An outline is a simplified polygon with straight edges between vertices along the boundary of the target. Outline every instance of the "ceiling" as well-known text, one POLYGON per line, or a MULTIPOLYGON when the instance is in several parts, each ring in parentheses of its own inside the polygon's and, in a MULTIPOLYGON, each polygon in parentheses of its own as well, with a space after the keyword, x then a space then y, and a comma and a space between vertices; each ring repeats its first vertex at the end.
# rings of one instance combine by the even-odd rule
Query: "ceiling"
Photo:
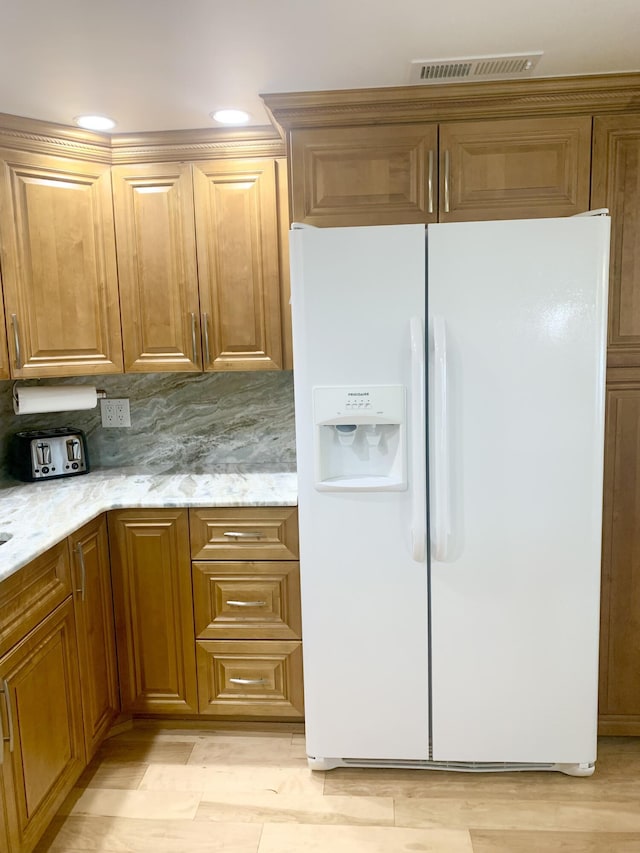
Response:
POLYGON ((259 93, 407 85, 410 61, 542 50, 544 54, 534 72, 536 77, 640 70, 640 0, 457 0, 231 0, 0 0, 0 112, 71 125, 76 115, 97 112, 117 119, 116 132, 128 132, 215 127, 208 114, 216 108, 230 106, 247 109, 255 126, 268 123, 259 93))

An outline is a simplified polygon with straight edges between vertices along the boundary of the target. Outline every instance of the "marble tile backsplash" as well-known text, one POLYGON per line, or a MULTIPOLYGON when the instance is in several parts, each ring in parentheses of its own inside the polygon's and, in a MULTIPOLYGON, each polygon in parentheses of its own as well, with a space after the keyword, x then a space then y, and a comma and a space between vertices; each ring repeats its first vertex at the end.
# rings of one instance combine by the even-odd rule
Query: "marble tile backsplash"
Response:
POLYGON ((1 476, 6 479, 6 453, 10 435, 18 431, 71 425, 86 433, 92 467, 136 467, 142 471, 157 473, 205 473, 214 467, 232 464, 257 470, 295 470, 293 376, 291 371, 265 373, 248 372, 204 374, 149 374, 42 380, 37 384, 85 384, 104 389, 108 397, 130 399, 131 428, 102 428, 100 403, 95 409, 35 415, 15 415, 12 404, 12 382, 0 382, 0 444, 1 476))

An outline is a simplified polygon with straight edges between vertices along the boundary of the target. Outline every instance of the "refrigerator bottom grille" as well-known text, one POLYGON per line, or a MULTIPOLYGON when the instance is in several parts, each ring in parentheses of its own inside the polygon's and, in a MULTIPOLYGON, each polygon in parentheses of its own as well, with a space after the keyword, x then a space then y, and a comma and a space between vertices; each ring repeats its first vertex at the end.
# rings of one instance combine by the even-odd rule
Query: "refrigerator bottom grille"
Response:
POLYGON ((543 771, 553 771, 563 773, 567 775, 583 777, 592 775, 595 768, 595 763, 557 763, 464 762, 423 760, 335 758, 312 756, 308 756, 308 762, 311 769, 326 771, 339 767, 415 769, 483 773, 494 772, 543 771))
POLYGON ((557 765, 550 763, 519 763, 497 762, 454 762, 427 760, 423 761, 409 760, 343 759, 344 766, 405 768, 471 772, 503 772, 526 771, 537 770, 542 771, 554 769, 557 765))

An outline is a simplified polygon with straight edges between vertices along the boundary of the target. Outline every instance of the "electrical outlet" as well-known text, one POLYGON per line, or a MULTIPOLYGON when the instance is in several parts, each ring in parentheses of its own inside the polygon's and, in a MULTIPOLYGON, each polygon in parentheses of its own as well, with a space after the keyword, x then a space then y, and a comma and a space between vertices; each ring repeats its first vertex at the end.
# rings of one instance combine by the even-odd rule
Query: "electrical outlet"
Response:
POLYGON ((110 399, 101 399, 101 412, 102 426, 106 428, 118 428, 131 426, 129 401, 128 399, 110 399))

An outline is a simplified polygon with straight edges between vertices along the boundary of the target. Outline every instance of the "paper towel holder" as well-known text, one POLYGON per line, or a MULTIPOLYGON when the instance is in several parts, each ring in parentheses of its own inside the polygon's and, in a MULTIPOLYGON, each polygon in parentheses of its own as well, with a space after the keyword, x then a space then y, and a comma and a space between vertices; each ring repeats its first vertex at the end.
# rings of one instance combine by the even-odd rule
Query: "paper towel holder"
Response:
MULTIPOLYGON (((17 392, 18 386, 18 380, 13 382, 12 391, 12 399, 14 407, 14 411, 18 412, 17 411, 18 403, 18 396, 17 392)), ((96 389, 96 401, 98 400, 107 398, 107 394, 105 390, 101 389, 96 389)), ((36 385, 35 387, 51 387, 49 386, 40 386, 36 385)), ((25 385, 19 387, 33 387, 31 386, 25 385)), ((74 387, 73 385, 68 387, 74 387)))

